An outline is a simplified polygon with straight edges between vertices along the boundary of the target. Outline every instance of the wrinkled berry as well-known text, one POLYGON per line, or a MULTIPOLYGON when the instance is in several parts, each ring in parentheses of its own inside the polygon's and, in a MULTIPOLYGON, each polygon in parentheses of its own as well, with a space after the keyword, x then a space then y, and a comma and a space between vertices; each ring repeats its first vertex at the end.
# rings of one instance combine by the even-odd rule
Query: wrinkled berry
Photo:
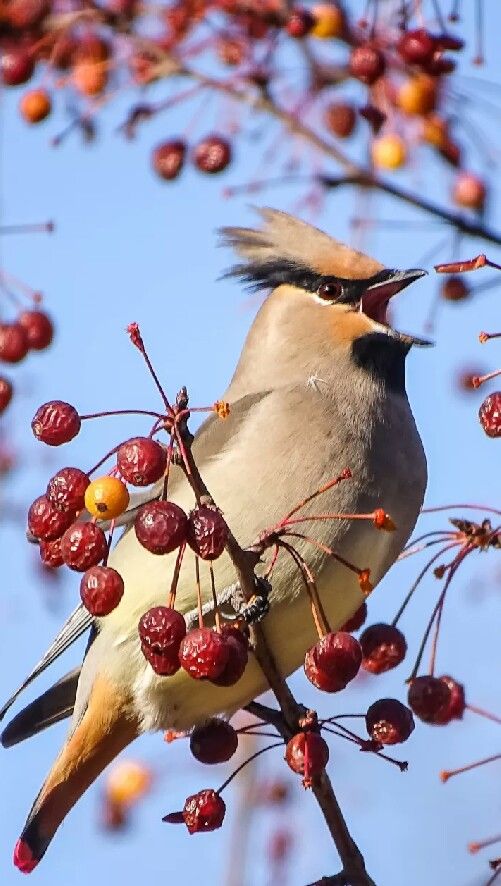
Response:
POLYGON ((479 420, 487 436, 494 438, 501 437, 501 391, 496 391, 486 397, 479 409, 479 420))
POLYGON ((231 147, 229 141, 217 135, 207 137, 198 143, 195 148, 193 154, 193 161, 200 171, 210 174, 215 174, 221 172, 227 167, 231 160, 231 147))
POLYGON ((216 631, 209 628, 195 628, 187 633, 181 644, 179 651, 179 659, 182 667, 195 679, 206 679, 210 680, 217 679, 223 672, 229 657, 229 648, 223 636, 216 631))
POLYGON ((221 629, 221 633, 228 651, 228 660, 223 670, 218 677, 211 679, 215 685, 224 687, 234 685, 242 676, 245 670, 248 660, 248 638, 238 629, 224 624, 221 629))
POLYGON ((6 378, 0 375, 0 415, 5 411, 11 401, 13 394, 13 387, 11 382, 6 378))
POLYGON ((219 510, 215 506, 201 505, 190 512, 188 519, 187 541, 191 548, 204 560, 215 560, 223 553, 228 537, 229 530, 225 521, 219 510))
POLYGON ((384 56, 380 50, 369 44, 364 44, 354 48, 351 52, 349 62, 349 68, 351 75, 367 85, 371 85, 375 83, 384 72, 386 65, 384 56))
POLYGON ((355 677, 359 670, 362 657, 362 653, 359 642, 349 633, 339 631, 335 633, 329 633, 307 652, 305 658, 304 669, 307 677, 316 687, 327 692, 336 692, 342 690, 355 677))
POLYGON ((175 813, 165 816, 162 820, 170 822, 184 821, 190 834, 205 831, 212 831, 221 827, 225 816, 226 806, 221 796, 212 789, 206 789, 188 797, 185 802, 182 814, 175 813))
POLYGON ((167 462, 167 452, 160 444, 150 438, 144 437, 135 437, 122 444, 117 452, 117 467, 124 480, 135 486, 142 487, 156 482, 163 476, 167 462))
POLYGON ((371 738, 378 743, 385 745, 391 745, 406 741, 414 729, 414 723, 412 712, 397 699, 385 698, 376 701, 369 708, 366 714, 366 725, 367 731, 371 738))
POLYGON ((50 446, 58 446, 70 441, 79 433, 81 421, 77 411, 71 404, 58 400, 54 400, 46 403, 39 407, 31 423, 32 430, 36 438, 50 446))
POLYGON ((80 596, 85 607, 93 616, 100 617, 106 616, 117 607, 124 593, 124 583, 122 577, 115 569, 105 566, 93 566, 84 573, 80 586, 80 596))
POLYGON ((64 561, 62 556, 61 547, 61 538, 57 538, 51 541, 40 541, 39 548, 40 559, 45 566, 52 568, 57 568, 63 565, 64 561))
MULTIPOLYGON (((68 528, 61 539, 61 551, 65 564, 75 571, 83 572, 101 562, 107 556, 108 548, 106 537, 102 529, 93 523, 89 522, 77 522, 68 528)), ((63 514, 65 512, 57 512, 63 514)))
POLYGON ((435 725, 442 725, 441 717, 451 702, 451 691, 447 683, 435 677, 426 675, 414 678, 410 684, 408 692, 408 704, 416 716, 424 722, 435 725))
POLYGON ((186 541, 188 522, 186 515, 180 507, 169 501, 155 501, 142 506, 136 516, 134 526, 136 535, 141 545, 154 554, 165 554, 170 553, 186 541))
POLYGON ((374 674, 379 674, 396 667, 404 659, 407 649, 407 645, 404 635, 394 625, 379 623, 370 626, 364 630, 360 638, 363 656, 361 668, 374 674))
POLYGON ((142 651, 156 673, 165 676, 175 674, 179 669, 179 647, 186 634, 186 625, 185 620, 181 613, 170 607, 162 606, 156 606, 144 613, 139 622, 138 629, 142 651))
POLYGON ((83 509, 85 492, 90 482, 88 475, 78 468, 74 467, 65 467, 58 471, 50 480, 47 487, 46 495, 50 502, 59 510, 75 513, 83 509))
POLYGON ((73 522, 75 516, 73 512, 63 512, 54 507, 45 494, 37 498, 31 505, 28 512, 28 529, 35 538, 46 541, 50 541, 61 537, 63 534, 73 522))
POLYGON ((291 738, 287 744, 284 757, 290 768, 295 772, 303 776, 303 783, 305 787, 311 786, 313 780, 323 772, 329 759, 329 748, 324 739, 316 732, 307 731, 298 733, 291 738))

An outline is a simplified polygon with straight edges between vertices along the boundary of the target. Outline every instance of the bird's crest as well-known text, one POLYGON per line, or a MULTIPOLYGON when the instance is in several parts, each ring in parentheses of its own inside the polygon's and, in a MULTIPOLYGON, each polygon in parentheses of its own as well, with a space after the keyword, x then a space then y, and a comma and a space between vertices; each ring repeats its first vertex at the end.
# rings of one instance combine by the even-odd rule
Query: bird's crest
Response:
POLYGON ((343 244, 316 228, 285 212, 269 208, 257 209, 264 223, 260 230, 238 227, 227 227, 220 229, 221 245, 232 247, 243 261, 229 269, 225 276, 240 276, 254 289, 272 288, 283 283, 295 283, 300 286, 303 275, 334 276, 343 279, 363 279, 370 278, 382 271, 385 267, 375 260, 343 244))

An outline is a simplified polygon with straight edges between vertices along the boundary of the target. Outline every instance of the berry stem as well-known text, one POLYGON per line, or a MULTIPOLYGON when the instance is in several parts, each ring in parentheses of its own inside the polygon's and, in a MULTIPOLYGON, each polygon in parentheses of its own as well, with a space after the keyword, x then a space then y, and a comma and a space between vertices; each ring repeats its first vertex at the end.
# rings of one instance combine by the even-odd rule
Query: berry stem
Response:
POLYGON ((501 834, 497 834, 499 835, 480 841, 475 841, 468 844, 468 849, 470 853, 474 854, 481 850, 497 843, 501 841, 501 834))
POLYGON ((496 723, 501 724, 501 717, 498 716, 484 709, 470 703, 466 703, 465 708, 471 712, 475 714, 483 717, 492 721, 496 723))
POLYGON ((266 746, 260 749, 247 758, 244 762, 237 767, 221 786, 217 789, 216 793, 221 794, 223 790, 227 787, 240 771, 259 756, 271 749, 285 745, 284 739, 266 746))
POLYGON ((440 779, 444 783, 453 777, 483 766, 501 759, 501 754, 496 754, 453 770, 445 770, 440 773, 440 779))
POLYGON ((174 608, 179 577, 184 554, 186 549, 186 542, 183 542, 178 551, 174 570, 167 604, 169 607, 174 608))
POLYGON ((280 525, 286 522, 300 510, 316 498, 333 487, 337 485, 342 481, 352 477, 351 471, 346 467, 337 477, 320 487, 313 493, 308 496, 293 508, 286 516, 280 525))
POLYGON ((169 415, 173 415, 173 410, 160 382, 154 369, 146 349, 137 323, 130 323, 127 329, 132 342, 138 349, 142 355, 159 393, 164 404, 166 411, 169 415))
POLYGON ((303 580, 311 605, 312 614, 316 629, 320 639, 330 632, 330 628, 323 608, 319 597, 318 592, 314 578, 306 563, 293 546, 282 540, 279 544, 289 553, 299 570, 303 580))
POLYGON ((435 513, 437 512, 455 509, 461 509, 478 510, 494 514, 501 516, 501 510, 483 505, 461 504, 450 504, 441 506, 422 508, 421 511, 422 514, 429 513, 435 513))
POLYGON ((211 584, 211 589, 216 629, 219 634, 221 630, 221 622, 218 602, 215 584, 214 570, 211 562, 209 568, 211 584))
POLYGON ((201 584, 200 577, 200 569, 199 558, 197 554, 195 554, 195 576, 197 592, 197 602, 198 618, 199 628, 203 628, 204 624, 202 602, 201 584))
POLYGON ((445 546, 432 557, 426 564, 409 590, 395 616, 391 623, 394 626, 396 626, 413 595, 422 580, 429 569, 436 561, 440 557, 447 551, 459 543, 455 542, 445 546))
POLYGON ((165 417, 160 413, 152 411, 137 409, 125 409, 121 410, 115 410, 98 412, 79 416, 82 421, 92 419, 111 416, 130 415, 140 415, 152 417, 161 420, 165 417))

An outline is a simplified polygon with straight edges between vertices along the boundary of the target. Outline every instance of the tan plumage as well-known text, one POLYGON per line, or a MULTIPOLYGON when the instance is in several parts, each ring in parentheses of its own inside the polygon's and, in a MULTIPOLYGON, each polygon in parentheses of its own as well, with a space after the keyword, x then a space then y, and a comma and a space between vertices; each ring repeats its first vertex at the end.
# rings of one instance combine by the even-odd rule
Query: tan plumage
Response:
MULTIPOLYGON (((412 530, 422 501, 426 480, 425 458, 404 390, 404 360, 412 341, 384 324, 384 309, 389 297, 424 272, 394 272, 286 214, 265 209, 263 231, 226 228, 223 237, 245 261, 235 272, 259 287, 274 286, 253 323, 236 370, 224 398, 231 402, 231 416, 224 422, 211 415, 196 435, 193 451, 204 480, 240 543, 251 544, 263 528, 274 524, 298 502, 349 466, 354 478, 330 490, 322 499, 322 511, 366 512, 383 505, 398 526, 394 533, 379 532, 369 523, 346 520, 309 524, 308 533, 362 568, 368 567, 376 584, 396 559, 412 530)), ((184 730, 218 712, 232 713, 266 689, 265 679, 252 658, 241 681, 226 689, 190 679, 182 670, 168 679, 156 676, 141 654, 137 632, 138 619, 150 606, 165 602, 175 556, 157 557, 144 550, 131 530, 119 541, 108 562, 124 576, 125 594, 117 609, 100 621, 79 675, 71 735, 31 812, 16 851, 18 866, 28 869, 40 859, 63 816, 114 752, 141 731, 171 728, 184 730), (102 697, 104 687, 110 715, 105 724, 95 700, 102 697)), ((291 560, 282 554, 273 575, 271 610, 262 624, 284 676, 301 665, 306 649, 315 642, 315 632, 301 578, 291 560)), ((332 629, 339 628, 361 604, 362 596, 356 576, 320 551, 300 541, 297 546, 317 575, 319 591, 332 629)), ((193 556, 183 560, 176 604, 185 614, 196 606, 193 556)), ((187 511, 193 504, 192 494, 180 468, 175 468, 168 494, 187 511)), ((234 573, 226 554, 214 564, 219 591, 234 582, 234 573)), ((8 736, 10 745, 36 729, 24 719, 8 736)), ((73 615, 68 634, 74 637, 81 616, 73 615)), ((207 569, 202 571, 204 593, 209 597, 207 569)), ((65 645, 64 634, 55 644, 56 653, 65 645)), ((49 653, 42 666, 56 656, 49 653)))

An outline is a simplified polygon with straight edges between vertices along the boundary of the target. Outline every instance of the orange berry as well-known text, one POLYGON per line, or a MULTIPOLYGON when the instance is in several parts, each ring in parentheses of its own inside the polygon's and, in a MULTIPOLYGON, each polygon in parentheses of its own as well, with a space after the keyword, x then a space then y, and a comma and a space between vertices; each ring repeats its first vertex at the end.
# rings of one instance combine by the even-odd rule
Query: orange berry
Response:
POLYGON ((481 178, 474 174, 469 172, 460 172, 455 181, 452 194, 453 200, 458 206, 479 211, 483 209, 486 197, 486 187, 481 178))
POLYGON ((109 773, 106 783, 105 791, 107 801, 120 806, 131 806, 147 793, 151 786, 152 780, 152 773, 145 765, 133 760, 122 760, 114 765, 109 773))
POLYGON ((412 77, 402 84, 397 93, 396 101, 399 108, 405 113, 409 115, 424 115, 434 110, 436 104, 437 92, 436 79, 422 74, 412 77))
POLYGON ((336 4, 320 4, 313 7, 312 11, 314 18, 314 23, 310 31, 310 35, 321 39, 336 38, 342 35, 344 27, 344 18, 342 10, 336 4))
POLYGON ((99 95, 104 91, 107 81, 107 73, 105 63, 86 60, 81 60, 76 63, 73 69, 72 76, 74 87, 81 93, 90 97, 99 95))
POLYGON ((85 494, 85 507, 93 516, 102 519, 114 519, 125 511, 129 502, 129 493, 124 483, 119 478, 108 476, 104 476, 91 482, 87 488, 85 494))
POLYGON ((422 137, 424 141, 439 149, 443 149, 448 140, 448 126, 445 120, 437 114, 431 114, 423 120, 422 129, 422 137))
POLYGON ((399 136, 395 134, 389 134, 375 139, 372 145, 372 157, 374 165, 386 169, 396 169, 404 165, 407 157, 407 150, 404 140, 399 136))
POLYGON ((45 89, 34 89, 25 93, 21 98, 19 105, 19 109, 22 116, 28 123, 33 124, 39 123, 47 117, 51 110, 51 100, 49 95, 45 89))

